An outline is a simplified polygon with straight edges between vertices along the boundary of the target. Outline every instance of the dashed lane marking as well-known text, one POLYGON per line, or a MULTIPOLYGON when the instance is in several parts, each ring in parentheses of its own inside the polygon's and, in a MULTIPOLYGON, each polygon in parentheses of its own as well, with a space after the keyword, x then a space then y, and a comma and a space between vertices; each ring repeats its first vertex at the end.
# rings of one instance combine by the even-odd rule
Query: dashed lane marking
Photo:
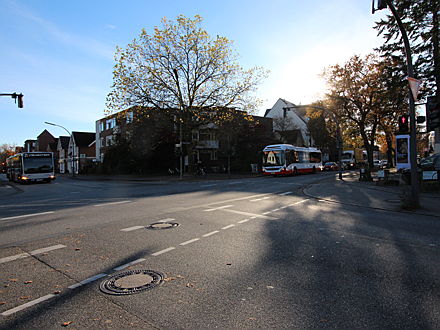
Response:
POLYGON ((224 227, 223 227, 220 229, 225 230, 231 228, 235 226, 235 224, 231 224, 229 225, 228 225, 224 227))
POLYGON ((219 233, 219 231, 217 230, 215 231, 213 231, 209 233, 203 235, 203 237, 208 237, 217 233, 219 233))
POLYGON ((279 219, 278 218, 265 215, 256 214, 245 212, 228 209, 222 209, 222 211, 231 212, 229 213, 234 213, 251 217, 251 219, 260 218, 268 219, 273 220, 279 219))
POLYGON ((1 218, 0 217, 0 221, 16 219, 30 217, 43 215, 52 214, 55 212, 53 211, 50 211, 46 212, 37 213, 22 215, 9 217, 1 218))
POLYGON ((31 301, 22 305, 16 307, 1 313, 2 316, 8 316, 20 311, 37 304, 41 302, 45 301, 54 297, 56 295, 54 294, 49 294, 31 301))
POLYGON ((0 264, 3 263, 11 261, 28 257, 44 253, 58 249, 67 247, 64 245, 59 244, 57 245, 56 245, 40 249, 34 250, 28 253, 23 253, 7 257, 5 257, 0 259, 0 264))
POLYGON ((196 238, 189 240, 179 244, 180 246, 184 246, 185 245, 190 244, 199 240, 201 239, 199 238, 196 238))
POLYGON ((247 222, 251 219, 245 219, 237 222, 241 224, 247 222))
POLYGON ((100 273, 102 274, 98 274, 84 280, 80 282, 75 284, 68 287, 70 289, 74 289, 86 284, 90 283, 94 281, 103 277, 107 276, 107 274, 105 273, 100 273))
POLYGON ((146 260, 145 258, 140 258, 135 260, 120 266, 114 268, 113 270, 118 271, 122 270, 133 265, 140 263, 146 260))
POLYGON ((96 207, 104 206, 113 205, 128 203, 132 202, 130 201, 119 201, 117 202, 113 202, 98 204, 93 205, 96 207))
POLYGON ((278 195, 281 196, 283 196, 288 195, 294 193, 290 191, 287 191, 289 192, 285 192, 278 195))
POLYGON ((264 197, 256 199, 255 199, 249 201, 254 202, 264 200, 271 198, 270 196, 265 196, 267 197, 264 197))
POLYGON ((157 256, 167 252, 171 251, 175 249, 175 247, 170 247, 165 249, 151 254, 153 256, 157 256))
POLYGON ((122 229, 119 231, 127 232, 137 230, 143 228, 145 228, 145 226, 132 226, 134 227, 130 227, 122 229))

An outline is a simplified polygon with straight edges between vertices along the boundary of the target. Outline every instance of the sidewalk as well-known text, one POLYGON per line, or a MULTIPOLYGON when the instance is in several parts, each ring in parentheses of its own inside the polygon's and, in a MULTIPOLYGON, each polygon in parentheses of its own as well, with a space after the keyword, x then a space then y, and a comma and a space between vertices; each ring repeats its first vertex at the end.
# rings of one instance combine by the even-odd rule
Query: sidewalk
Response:
POLYGON ((304 193, 311 197, 331 202, 336 202, 348 205, 369 207, 379 209, 425 215, 440 217, 440 192, 424 193, 420 193, 420 202, 421 208, 416 210, 406 210, 401 207, 401 201, 402 197, 405 193, 409 194, 410 186, 406 185, 392 186, 379 186, 374 182, 363 182, 359 181, 359 174, 355 172, 346 172, 343 177, 343 181, 338 180, 336 175, 331 179, 310 185, 304 189, 304 193))

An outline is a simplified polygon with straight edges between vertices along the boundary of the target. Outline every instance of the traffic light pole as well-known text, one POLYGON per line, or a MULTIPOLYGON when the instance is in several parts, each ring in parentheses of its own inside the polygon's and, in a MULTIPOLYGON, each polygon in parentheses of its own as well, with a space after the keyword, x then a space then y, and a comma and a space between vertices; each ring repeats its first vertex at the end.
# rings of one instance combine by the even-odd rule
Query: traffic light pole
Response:
MULTIPOLYGON (((416 126, 415 101, 410 88, 409 89, 409 105, 410 127, 410 155, 411 177, 411 195, 409 199, 405 200, 405 206, 413 208, 420 208, 419 197, 419 179, 417 173, 417 159, 416 136, 416 126)), ((404 44, 407 66, 408 78, 414 78, 414 71, 412 63, 411 49, 407 33, 394 5, 393 5, 391 0, 379 0, 379 10, 386 8, 387 5, 392 13, 400 30, 404 44)), ((374 12, 374 0, 373 1, 373 14, 374 12)))
POLYGON ((21 92, 20 94, 14 93, 1 93, 0 96, 10 96, 10 97, 15 99, 16 101, 18 98, 18 108, 23 108, 23 95, 21 92))

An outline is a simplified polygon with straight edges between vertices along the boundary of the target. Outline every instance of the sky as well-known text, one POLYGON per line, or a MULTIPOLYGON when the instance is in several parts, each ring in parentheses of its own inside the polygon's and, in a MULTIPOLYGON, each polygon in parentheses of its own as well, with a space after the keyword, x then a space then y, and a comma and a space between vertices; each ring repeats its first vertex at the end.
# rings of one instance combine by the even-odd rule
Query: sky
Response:
POLYGON ((240 55, 240 63, 243 68, 260 66, 270 71, 269 77, 260 85, 256 96, 263 101, 256 114, 262 116, 267 108, 271 108, 280 97, 296 104, 306 104, 318 100, 325 92, 325 83, 320 76, 325 67, 346 62, 352 55, 365 55, 381 44, 382 40, 373 28, 374 22, 384 15, 384 11, 371 14, 371 0, 365 0, 225 0, 221 1, 171 0, 164 1, 134 0, 119 1, 107 0, 84 1, 26 0, 0 0, 0 93, 24 93, 24 109, 19 109, 11 97, 0 96, 0 146, 4 143, 22 145, 26 139, 35 139, 45 128, 55 137, 68 134, 62 128, 47 125, 43 122, 51 122, 63 126, 69 131, 95 132, 95 121, 104 117, 105 101, 112 84, 115 48, 124 47, 140 34, 142 27, 151 35, 155 26, 160 26, 163 17, 173 20, 180 14, 191 17, 197 14, 203 17, 202 25, 211 36, 223 36, 234 41, 233 47, 240 55))

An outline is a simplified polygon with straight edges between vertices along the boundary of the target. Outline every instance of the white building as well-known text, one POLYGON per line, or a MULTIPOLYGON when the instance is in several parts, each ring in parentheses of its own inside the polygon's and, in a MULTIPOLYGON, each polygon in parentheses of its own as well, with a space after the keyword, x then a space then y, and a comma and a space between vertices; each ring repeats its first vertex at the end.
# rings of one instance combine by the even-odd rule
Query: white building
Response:
POLYGON ((298 108, 292 103, 281 98, 279 98, 271 109, 267 109, 264 117, 273 119, 273 129, 279 139, 284 143, 288 143, 297 146, 314 146, 314 141, 310 134, 307 125, 309 118, 306 117, 306 110, 298 108))

